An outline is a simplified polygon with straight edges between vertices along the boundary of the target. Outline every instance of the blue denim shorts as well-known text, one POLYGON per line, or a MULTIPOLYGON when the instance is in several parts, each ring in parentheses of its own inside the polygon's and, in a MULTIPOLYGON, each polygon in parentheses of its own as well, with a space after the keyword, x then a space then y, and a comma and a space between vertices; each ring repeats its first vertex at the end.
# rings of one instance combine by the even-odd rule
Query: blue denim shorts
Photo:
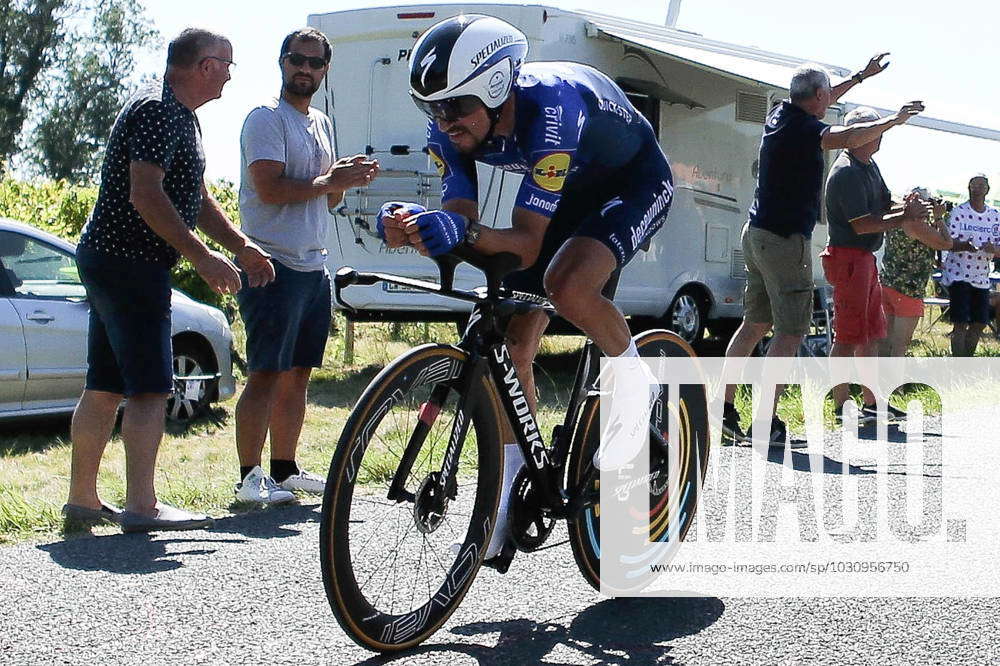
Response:
POLYGON ((166 394, 171 392, 173 383, 171 337, 171 293, 169 268, 145 262, 131 261, 85 248, 78 248, 77 261, 80 278, 86 290, 90 309, 89 320, 87 389, 120 394, 127 396, 149 393, 166 394))
POLYGON ((272 282, 262 287, 249 287, 245 273, 241 273, 242 287, 236 296, 241 316, 245 324, 247 362, 249 371, 285 371, 295 367, 321 367, 332 316, 332 296, 330 275, 326 269, 307 272, 295 271, 274 260, 276 276, 272 282))

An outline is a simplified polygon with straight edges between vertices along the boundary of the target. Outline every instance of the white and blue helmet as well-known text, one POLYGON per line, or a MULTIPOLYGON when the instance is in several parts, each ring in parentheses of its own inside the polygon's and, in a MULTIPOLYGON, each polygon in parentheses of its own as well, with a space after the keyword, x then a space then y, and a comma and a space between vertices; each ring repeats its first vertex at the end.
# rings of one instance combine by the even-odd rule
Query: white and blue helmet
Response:
POLYGON ((429 115, 447 115, 449 110, 458 110, 462 98, 468 104, 473 97, 491 110, 496 109, 509 97, 515 77, 528 52, 527 38, 520 30, 502 20, 493 17, 472 14, 453 17, 437 23, 422 34, 414 46, 410 59, 410 91, 416 105, 429 115))

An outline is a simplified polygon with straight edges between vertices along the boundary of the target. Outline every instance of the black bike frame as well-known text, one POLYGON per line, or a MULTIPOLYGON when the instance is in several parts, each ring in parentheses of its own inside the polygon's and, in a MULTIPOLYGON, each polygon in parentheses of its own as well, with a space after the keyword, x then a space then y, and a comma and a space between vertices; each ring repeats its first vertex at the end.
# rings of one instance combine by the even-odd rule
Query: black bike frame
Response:
MULTIPOLYGON (((467 328, 458 346, 468 352, 469 360, 458 380, 461 387, 456 416, 437 481, 450 497, 454 497, 458 464, 476 400, 488 398, 475 393, 484 372, 489 372, 509 423, 527 464, 526 469, 543 505, 555 517, 567 517, 585 503, 581 492, 593 481, 593 471, 567 494, 563 481, 566 463, 580 411, 593 382, 600 352, 589 338, 580 353, 572 392, 563 422, 554 429, 550 447, 545 445, 536 420, 529 407, 519 378, 504 339, 503 323, 509 316, 545 308, 530 302, 500 298, 498 273, 510 263, 510 258, 494 254, 485 270, 487 277, 487 294, 452 289, 455 265, 470 256, 438 258, 442 282, 438 284, 381 273, 360 273, 350 268, 342 268, 335 277, 335 295, 338 302, 348 310, 354 310, 340 296, 341 289, 352 284, 370 285, 380 282, 388 282, 475 303, 467 328)), ((405 490, 405 482, 436 416, 452 388, 446 383, 434 388, 429 401, 422 406, 422 416, 410 437, 386 496, 392 501, 414 501, 413 494, 405 490)), ((613 299, 620 275, 615 270, 601 293, 607 298, 613 299)))

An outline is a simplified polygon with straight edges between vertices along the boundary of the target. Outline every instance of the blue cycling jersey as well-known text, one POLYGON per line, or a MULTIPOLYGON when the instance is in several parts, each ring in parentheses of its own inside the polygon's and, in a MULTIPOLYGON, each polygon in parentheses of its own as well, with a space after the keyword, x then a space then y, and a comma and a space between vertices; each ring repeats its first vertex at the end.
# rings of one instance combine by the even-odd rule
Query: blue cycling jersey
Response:
POLYGON ((551 218, 564 198, 593 198, 596 193, 615 193, 639 168, 636 158, 645 149, 656 148, 652 155, 664 159, 650 124, 633 106, 619 87, 608 77, 588 65, 565 62, 535 62, 523 65, 513 88, 516 103, 514 131, 510 137, 496 136, 484 143, 471 155, 462 155, 432 120, 428 127, 428 148, 430 156, 442 178, 442 202, 460 198, 476 201, 478 197, 474 160, 525 175, 514 205, 551 218))

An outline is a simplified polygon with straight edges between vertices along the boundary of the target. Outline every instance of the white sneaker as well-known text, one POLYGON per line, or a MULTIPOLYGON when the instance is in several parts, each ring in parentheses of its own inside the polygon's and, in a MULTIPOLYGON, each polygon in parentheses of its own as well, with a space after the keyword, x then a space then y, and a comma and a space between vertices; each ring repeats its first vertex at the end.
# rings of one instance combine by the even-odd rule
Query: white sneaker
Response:
POLYGON ((297 490, 308 493, 317 494, 324 494, 326 482, 324 478, 304 470, 300 469, 299 473, 294 475, 290 476, 280 483, 280 487, 288 491, 297 490))
POLYGON ((286 503, 294 501, 295 497, 291 492, 281 489, 270 476, 264 474, 262 468, 258 465, 253 468, 242 481, 235 486, 235 492, 237 500, 247 502, 272 505, 286 503))
POLYGON ((636 357, 630 367, 618 362, 610 375, 610 391, 601 385, 602 399, 611 400, 607 411, 606 427, 602 434, 600 444, 593 458, 594 465, 601 471, 620 469, 632 461, 649 441, 649 424, 652 407, 659 397, 661 389, 653 373, 643 361, 636 357))

